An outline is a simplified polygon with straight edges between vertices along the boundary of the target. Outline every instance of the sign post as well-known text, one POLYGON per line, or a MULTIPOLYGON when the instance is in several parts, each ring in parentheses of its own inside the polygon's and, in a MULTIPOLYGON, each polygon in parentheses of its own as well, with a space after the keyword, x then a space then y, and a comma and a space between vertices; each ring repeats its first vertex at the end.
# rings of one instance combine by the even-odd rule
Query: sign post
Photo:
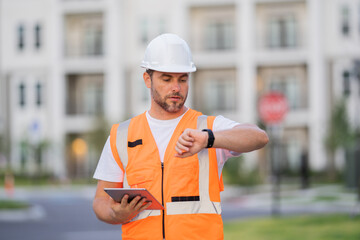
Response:
POLYGON ((280 215, 280 187, 281 181, 282 159, 282 150, 281 141, 283 129, 282 123, 285 117, 288 110, 288 105, 286 97, 282 93, 278 92, 271 92, 264 95, 260 98, 259 105, 259 113, 260 117, 265 124, 271 139, 270 146, 270 160, 271 166, 272 188, 272 215, 280 215))

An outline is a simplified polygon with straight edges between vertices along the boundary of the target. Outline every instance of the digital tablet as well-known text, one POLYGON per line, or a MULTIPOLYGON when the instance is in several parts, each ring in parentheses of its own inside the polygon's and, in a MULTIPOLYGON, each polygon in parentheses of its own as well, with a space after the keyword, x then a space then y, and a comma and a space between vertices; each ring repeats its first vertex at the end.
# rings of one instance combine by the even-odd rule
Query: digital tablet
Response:
POLYGON ((149 210, 163 210, 164 208, 161 204, 147 189, 143 188, 104 188, 104 191, 108 194, 117 202, 121 202, 121 200, 125 194, 129 195, 129 200, 127 201, 131 202, 131 200, 137 196, 145 197, 147 199, 146 202, 152 201, 151 202, 153 203, 146 209, 149 210))

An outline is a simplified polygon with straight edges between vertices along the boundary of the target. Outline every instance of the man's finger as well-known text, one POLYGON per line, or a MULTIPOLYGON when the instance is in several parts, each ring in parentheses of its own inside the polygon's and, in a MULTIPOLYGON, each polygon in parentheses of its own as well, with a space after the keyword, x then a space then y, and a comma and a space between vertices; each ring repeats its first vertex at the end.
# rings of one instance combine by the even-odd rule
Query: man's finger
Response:
POLYGON ((127 206, 128 202, 129 195, 125 194, 127 195, 124 195, 124 196, 121 201, 122 202, 120 202, 123 207, 127 206))
POLYGON ((177 144, 181 143, 179 144, 189 147, 193 146, 193 142, 188 140, 186 140, 183 138, 179 138, 177 142, 177 144))
POLYGON ((133 199, 132 200, 129 204, 130 207, 133 208, 134 208, 139 201, 141 197, 139 196, 137 196, 133 199))
POLYGON ((189 151, 189 147, 180 143, 181 142, 177 142, 176 147, 183 152, 185 152, 189 151))
POLYGON ((144 204, 147 199, 144 197, 139 201, 138 202, 134 208, 137 212, 144 204))
POLYGON ((178 143, 175 147, 176 152, 179 154, 183 154, 184 152, 188 152, 189 150, 190 149, 181 145, 178 145, 178 143))
POLYGON ((181 154, 182 152, 180 149, 179 150, 177 146, 175 146, 175 150, 177 153, 175 154, 181 154))
POLYGON ((181 135, 179 139, 181 138, 187 141, 189 141, 193 142, 194 140, 194 139, 191 135, 190 131, 187 131, 185 132, 181 135))
POLYGON ((140 207, 138 211, 140 212, 148 208, 152 203, 151 201, 147 203, 141 207, 140 207))

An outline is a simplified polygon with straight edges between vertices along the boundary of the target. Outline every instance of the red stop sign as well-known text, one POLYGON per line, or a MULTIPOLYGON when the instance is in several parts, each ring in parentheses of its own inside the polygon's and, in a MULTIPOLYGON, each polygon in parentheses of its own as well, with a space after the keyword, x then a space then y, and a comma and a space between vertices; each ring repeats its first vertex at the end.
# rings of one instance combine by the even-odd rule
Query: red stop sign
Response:
POLYGON ((281 93, 277 92, 271 92, 262 96, 259 102, 259 111, 260 117, 265 123, 266 124, 276 124, 282 122, 288 110, 288 105, 286 97, 281 93))

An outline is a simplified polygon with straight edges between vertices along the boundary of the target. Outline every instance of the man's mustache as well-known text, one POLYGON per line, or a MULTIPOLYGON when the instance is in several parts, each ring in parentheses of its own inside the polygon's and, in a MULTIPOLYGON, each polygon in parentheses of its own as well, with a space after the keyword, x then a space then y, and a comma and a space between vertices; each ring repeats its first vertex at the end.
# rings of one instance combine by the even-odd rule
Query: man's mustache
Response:
POLYGON ((170 94, 166 96, 166 98, 177 97, 181 97, 179 98, 184 99, 184 97, 179 93, 172 93, 174 94, 170 94))

